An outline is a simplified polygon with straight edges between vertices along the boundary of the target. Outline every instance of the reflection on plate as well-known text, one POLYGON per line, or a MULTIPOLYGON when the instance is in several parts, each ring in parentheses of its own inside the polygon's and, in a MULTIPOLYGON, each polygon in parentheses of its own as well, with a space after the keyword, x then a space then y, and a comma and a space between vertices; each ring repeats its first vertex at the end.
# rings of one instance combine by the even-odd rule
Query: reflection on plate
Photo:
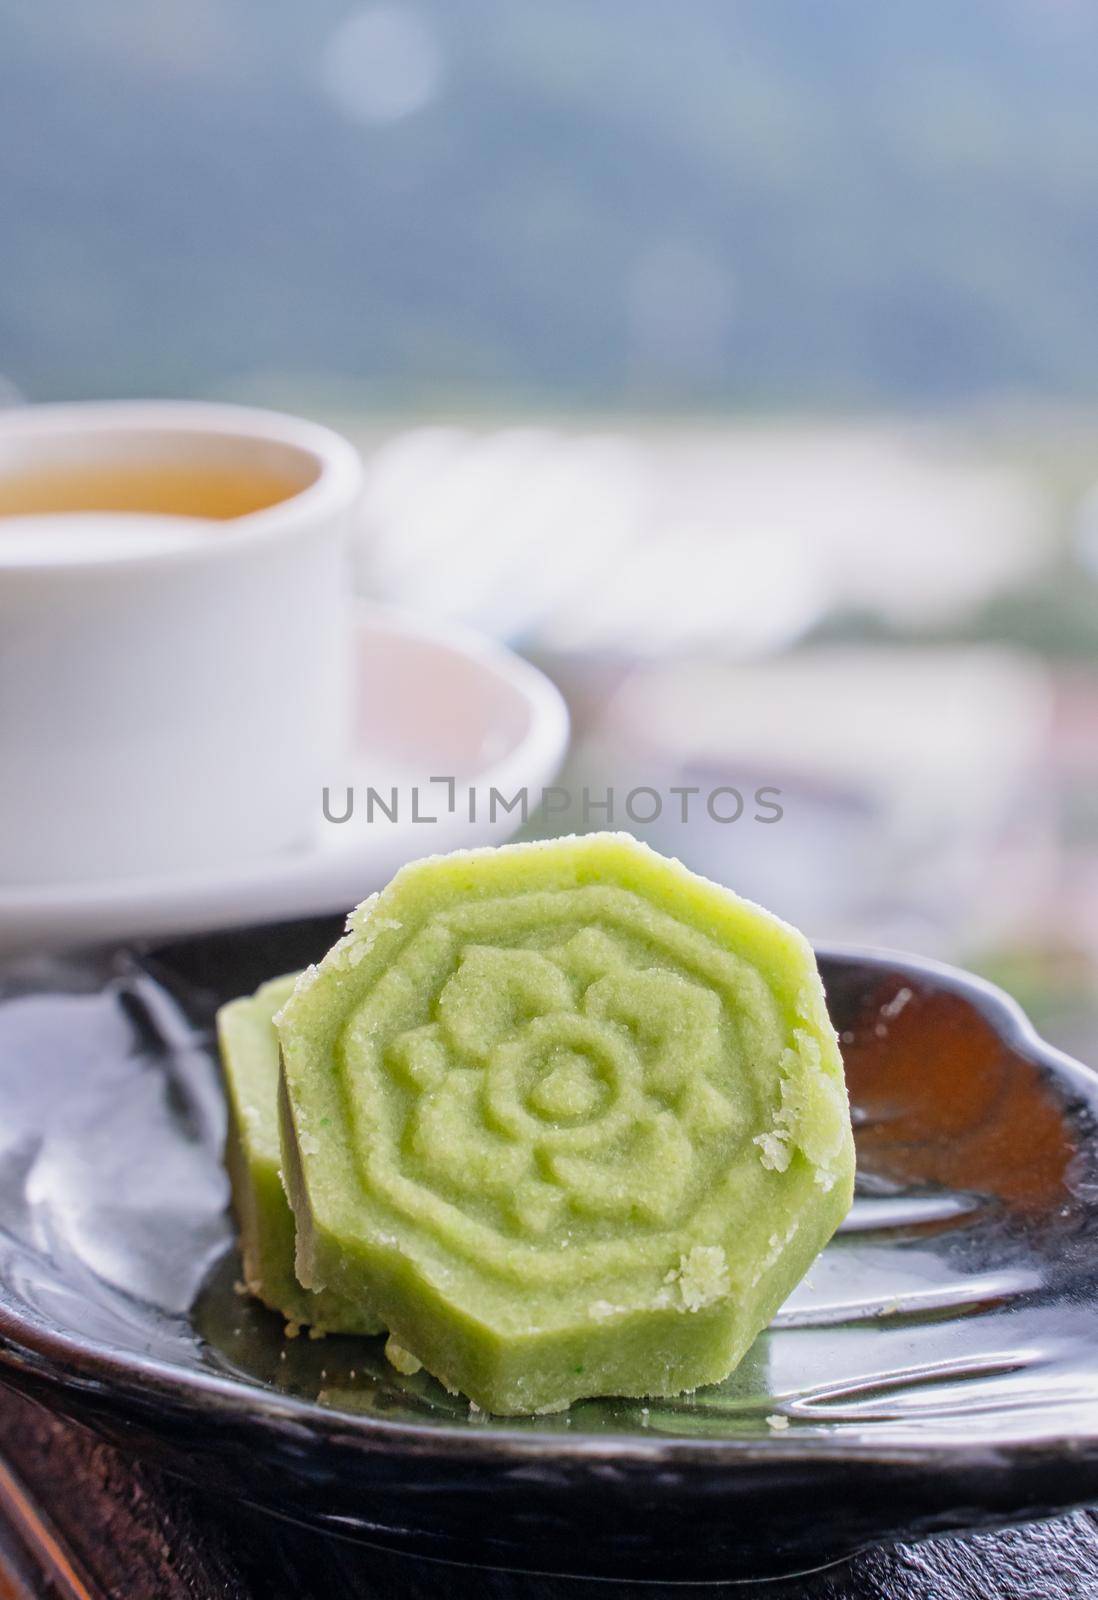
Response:
POLYGON ((1039 1514, 1098 1497, 1098 1163, 1093 1145, 1098 1079, 1037 1041, 1012 1005, 977 980, 916 959, 834 952, 821 959, 833 1014, 843 1037, 859 1145, 859 1196, 844 1228, 730 1381, 672 1401, 587 1401, 561 1416, 514 1421, 476 1414, 422 1373, 405 1379, 385 1363, 380 1340, 284 1340, 279 1319, 239 1296, 220 1154, 225 1117, 210 1028, 216 1004, 322 952, 338 925, 321 920, 210 934, 153 949, 126 946, 79 958, 41 957, 7 966, 0 1003, 0 1091, 6 1104, 0 1166, 0 1357, 7 1379, 205 1485, 322 1527, 426 1554, 534 1570, 710 1580, 806 1569, 870 1541, 1039 1514))
POLYGON ((542 786, 552 782, 567 747, 568 715, 559 691, 539 670, 506 648, 463 628, 420 620, 387 608, 359 604, 354 635, 354 726, 350 770, 333 775, 329 804, 333 817, 345 814, 347 785, 354 788, 356 807, 348 822, 326 821, 318 793, 315 827, 300 849, 211 874, 23 887, 0 887, 0 952, 72 946, 87 941, 141 934, 162 935, 238 922, 346 909, 386 882, 404 861, 427 854, 506 841, 520 826, 521 812, 490 805, 493 787, 508 801, 525 785, 533 811, 542 786), (451 787, 428 784, 433 776, 454 778, 454 806, 447 807, 451 787), (366 796, 371 785, 382 799, 368 820, 366 796), (464 800, 472 787, 481 801, 472 820, 464 800), (425 785, 414 813, 411 790, 425 785))

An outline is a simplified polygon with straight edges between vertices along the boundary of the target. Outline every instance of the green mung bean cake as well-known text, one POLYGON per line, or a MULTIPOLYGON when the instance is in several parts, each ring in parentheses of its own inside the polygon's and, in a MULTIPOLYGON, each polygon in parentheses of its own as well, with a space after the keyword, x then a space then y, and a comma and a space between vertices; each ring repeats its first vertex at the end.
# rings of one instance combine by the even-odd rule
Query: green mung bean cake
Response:
POLYGON ((294 1273, 295 1222, 282 1184, 278 1107, 279 1049, 272 1018, 293 991, 295 974, 266 982, 256 993, 221 1006, 217 1016, 218 1037, 229 1102, 226 1160, 239 1232, 245 1286, 249 1292, 282 1314, 291 1326, 307 1324, 316 1331, 379 1332, 382 1325, 361 1295, 344 1301, 339 1296, 306 1291, 294 1273))
POLYGON ((620 833, 464 852, 413 863, 350 917, 346 935, 301 978, 276 1019, 282 1059, 282 1161, 296 1225, 296 1274, 302 1284, 347 1304, 370 1304, 399 1346, 450 1389, 501 1415, 552 1412, 585 1395, 669 1396, 726 1378, 834 1232, 852 1202, 854 1155, 842 1065, 812 950, 799 933, 766 912, 620 833))

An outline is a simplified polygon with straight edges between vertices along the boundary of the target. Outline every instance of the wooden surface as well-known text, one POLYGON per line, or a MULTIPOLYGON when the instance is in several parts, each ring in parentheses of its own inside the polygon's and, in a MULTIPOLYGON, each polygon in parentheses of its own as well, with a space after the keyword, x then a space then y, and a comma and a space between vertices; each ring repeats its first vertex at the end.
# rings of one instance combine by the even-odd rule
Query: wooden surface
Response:
POLYGON ((1027 1528, 864 1553, 845 1565, 804 1580, 760 1585, 712 1585, 676 1591, 665 1585, 616 1585, 488 1573, 418 1561, 311 1534, 233 1504, 216 1504, 5 1390, 0 1394, 0 1600, 101 1600, 104 1596, 141 1600, 387 1600, 606 1600, 644 1600, 669 1592, 785 1600, 1078 1600, 1098 1595, 1098 1520, 1088 1511, 1027 1528))

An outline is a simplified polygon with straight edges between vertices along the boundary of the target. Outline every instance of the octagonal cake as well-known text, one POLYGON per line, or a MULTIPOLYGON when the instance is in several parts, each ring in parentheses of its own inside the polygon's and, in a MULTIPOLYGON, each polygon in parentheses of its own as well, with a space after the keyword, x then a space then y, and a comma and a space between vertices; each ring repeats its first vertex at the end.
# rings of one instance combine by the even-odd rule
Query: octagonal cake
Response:
POLYGON ((307 1288, 375 1308, 394 1340, 448 1387, 499 1414, 549 1411, 589 1394, 669 1395, 726 1377, 832 1234, 851 1203, 854 1156, 841 1062, 811 947, 788 925, 623 835, 605 834, 433 858, 412 864, 349 918, 347 935, 301 979, 276 1020, 282 1050, 281 1105, 284 1177, 296 1220, 296 1275, 307 1288))

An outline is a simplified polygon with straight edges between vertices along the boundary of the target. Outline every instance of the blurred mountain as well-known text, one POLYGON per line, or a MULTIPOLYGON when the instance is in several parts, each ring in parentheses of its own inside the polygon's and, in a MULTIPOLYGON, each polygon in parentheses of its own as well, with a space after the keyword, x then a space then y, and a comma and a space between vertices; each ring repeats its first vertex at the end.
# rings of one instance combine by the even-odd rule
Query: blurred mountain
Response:
POLYGON ((353 10, 333 0, 0 0, 0 372, 29 396, 202 391, 283 376, 353 382, 390 401, 441 394, 667 403, 937 401, 1002 392, 1094 397, 1098 390, 1098 9, 1083 0, 454 0, 391 0, 353 10))

